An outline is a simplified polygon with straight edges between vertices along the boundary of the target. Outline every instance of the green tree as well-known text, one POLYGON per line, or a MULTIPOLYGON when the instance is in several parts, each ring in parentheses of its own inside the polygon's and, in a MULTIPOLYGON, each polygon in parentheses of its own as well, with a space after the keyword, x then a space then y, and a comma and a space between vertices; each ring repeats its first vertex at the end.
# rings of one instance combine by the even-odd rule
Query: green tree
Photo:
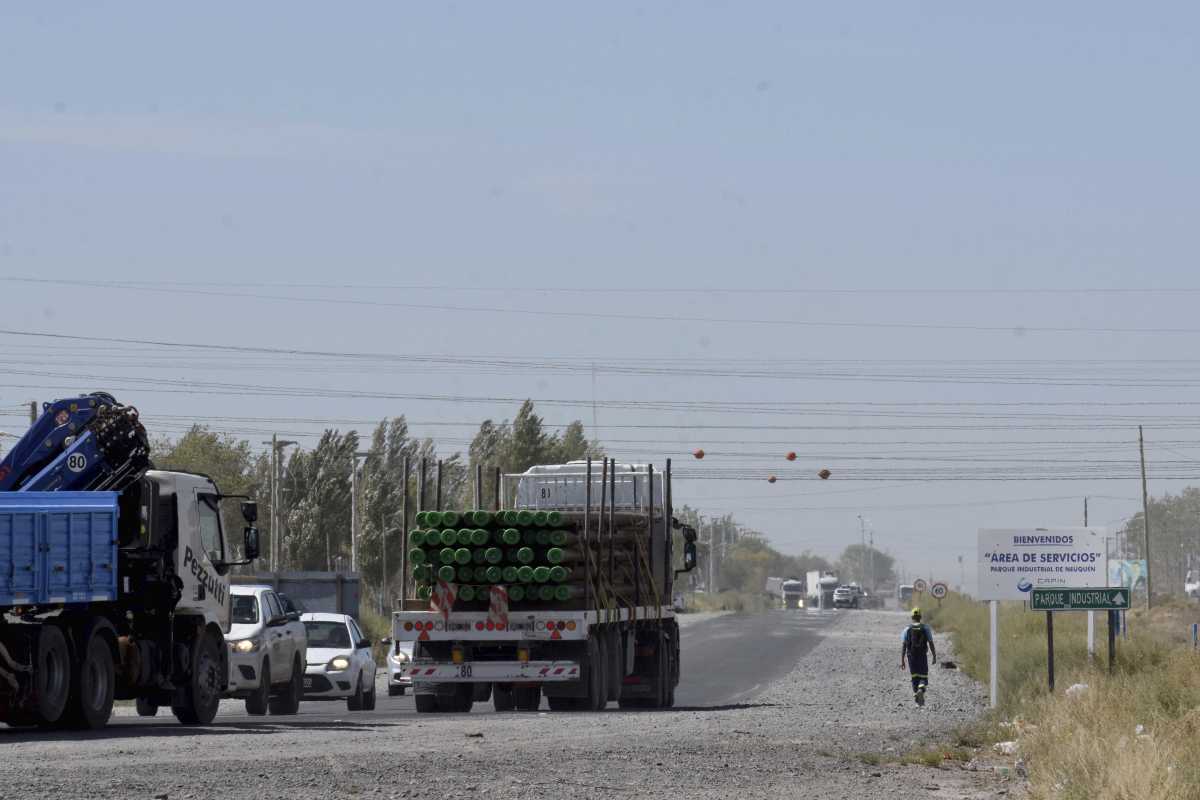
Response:
POLYGON ((284 564, 291 568, 332 570, 340 559, 348 568, 350 521, 350 473, 358 446, 358 435, 353 430, 344 434, 326 429, 313 451, 298 451, 291 456, 281 483, 281 510, 286 520, 286 529, 282 539, 284 564))
MULTIPOLYGON (((1150 538, 1150 564, 1151 586, 1156 594, 1182 594, 1187 571, 1200 569, 1200 488, 1186 487, 1177 495, 1167 494, 1149 500, 1150 538)), ((1145 559, 1144 513, 1139 510, 1117 532, 1111 548, 1113 558, 1145 559)))
POLYGON ((865 588, 873 591, 879 586, 894 582, 895 578, 893 557, 872 547, 859 544, 853 544, 846 547, 838 561, 838 572, 843 581, 857 581, 865 588))

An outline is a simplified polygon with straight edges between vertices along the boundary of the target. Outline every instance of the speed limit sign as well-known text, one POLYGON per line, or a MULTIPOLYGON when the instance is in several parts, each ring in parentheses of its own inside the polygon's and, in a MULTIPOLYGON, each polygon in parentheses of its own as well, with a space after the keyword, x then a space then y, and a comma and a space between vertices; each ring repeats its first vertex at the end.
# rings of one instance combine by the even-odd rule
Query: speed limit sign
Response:
POLYGON ((930 594, 934 599, 941 600, 948 594, 948 586, 942 582, 936 582, 930 588, 930 594))
POLYGON ((928 588, 928 584, 925 580, 921 578, 917 578, 913 583, 913 588, 914 592, 921 593, 926 592, 928 588))

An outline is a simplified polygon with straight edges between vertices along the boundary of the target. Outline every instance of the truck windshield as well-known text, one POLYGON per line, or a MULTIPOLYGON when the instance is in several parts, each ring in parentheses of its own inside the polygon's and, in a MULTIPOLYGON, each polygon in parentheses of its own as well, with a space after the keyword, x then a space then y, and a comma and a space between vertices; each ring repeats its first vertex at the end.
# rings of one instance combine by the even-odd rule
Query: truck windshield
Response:
POLYGON ((257 598, 253 596, 239 595, 232 596, 232 622, 236 624, 253 624, 259 622, 259 615, 257 598))

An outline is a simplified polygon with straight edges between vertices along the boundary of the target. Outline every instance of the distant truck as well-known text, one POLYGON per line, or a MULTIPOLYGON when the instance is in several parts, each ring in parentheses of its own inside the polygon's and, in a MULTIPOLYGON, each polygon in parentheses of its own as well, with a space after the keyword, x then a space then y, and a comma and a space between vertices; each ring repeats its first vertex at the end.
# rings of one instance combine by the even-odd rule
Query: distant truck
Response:
POLYGON ((905 584, 897 586, 897 599, 901 609, 906 609, 911 605, 914 589, 913 585, 909 584, 905 584))
POLYGON ((807 607, 811 609, 830 609, 834 607, 834 592, 839 583, 838 578, 830 572, 823 575, 820 571, 811 571, 807 573, 806 588, 807 607))
POLYGON ((783 608, 788 610, 801 609, 805 608, 805 603, 806 587, 804 582, 796 579, 790 579, 783 582, 781 589, 781 594, 783 602, 783 608))
POLYGON ((800 609, 805 607, 805 582, 794 578, 767 577, 765 584, 764 592, 772 597, 783 609, 800 609))

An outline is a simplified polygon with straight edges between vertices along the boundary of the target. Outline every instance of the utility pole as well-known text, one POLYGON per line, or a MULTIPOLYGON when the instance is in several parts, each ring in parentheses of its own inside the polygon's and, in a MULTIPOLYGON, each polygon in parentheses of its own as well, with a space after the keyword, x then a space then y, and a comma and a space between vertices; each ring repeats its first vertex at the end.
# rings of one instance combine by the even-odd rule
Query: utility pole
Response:
MULTIPOLYGON (((1087 651, 1089 660, 1093 659, 1095 655, 1095 612, 1090 609, 1087 613, 1087 651)), ((1088 525, 1088 499, 1085 495, 1083 499, 1083 522, 1085 529, 1088 525)), ((1107 540, 1106 542, 1106 556, 1107 554, 1107 540)))
POLYGON ((273 434, 270 442, 260 442, 271 447, 269 492, 270 512, 269 518, 270 530, 270 539, 268 551, 269 569, 273 572, 279 571, 282 554, 281 539, 282 517, 279 510, 282 494, 280 487, 282 476, 282 464, 280 456, 280 448, 299 444, 298 442, 287 440, 280 440, 277 434, 273 434))
POLYGON ((870 573, 869 574, 869 582, 863 585, 866 588, 874 595, 876 582, 875 558, 874 539, 874 534, 873 529, 870 533, 869 542, 870 547, 869 554, 870 573))
POLYGON ((30 401, 30 424, 32 425, 36 423, 38 417, 37 408, 37 401, 30 401))
POLYGON ((860 525, 860 563, 859 565, 861 585, 866 585, 866 552, 865 523, 863 517, 859 513, 858 518, 860 525))
POLYGON ((1152 602, 1151 597, 1152 592, 1151 575, 1150 531, 1146 469, 1144 447, 1143 428, 1139 424, 1139 447, 1144 515, 1143 519, 1144 551, 1146 562, 1146 609, 1150 610, 1152 602))

